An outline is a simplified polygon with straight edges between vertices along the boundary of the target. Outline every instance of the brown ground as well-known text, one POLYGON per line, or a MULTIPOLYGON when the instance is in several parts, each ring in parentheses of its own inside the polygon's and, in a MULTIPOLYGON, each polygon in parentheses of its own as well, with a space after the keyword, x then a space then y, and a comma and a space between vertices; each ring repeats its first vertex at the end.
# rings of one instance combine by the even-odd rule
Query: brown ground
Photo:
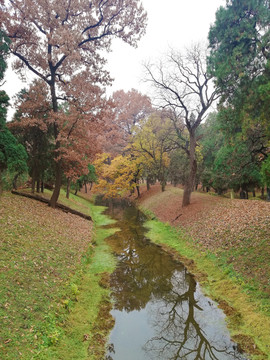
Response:
POLYGON ((183 225, 189 224, 191 219, 193 221, 200 218, 204 212, 213 208, 219 203, 222 203, 227 200, 221 197, 212 196, 202 193, 193 193, 190 206, 182 208, 182 189, 168 185, 165 192, 161 192, 160 185, 156 184, 147 191, 145 187, 142 187, 140 200, 138 200, 139 204, 150 204, 152 210, 161 221, 170 223, 171 224, 185 226, 183 225), (162 200, 162 204, 154 202, 155 197, 160 200, 162 200), (153 205, 150 203, 153 202, 153 205), (148 200, 152 199, 152 201, 148 200))
POLYGON ((232 264, 233 268, 245 278, 252 282, 259 283, 260 290, 269 295, 270 289, 270 203, 258 200, 248 200, 230 199, 198 192, 192 193, 191 204, 185 208, 181 208, 182 196, 182 190, 171 186, 167 186, 166 191, 162 193, 159 184, 153 186, 148 192, 142 186, 142 194, 138 202, 139 204, 153 212, 161 221, 170 223, 171 225, 183 227, 192 237, 195 243, 200 246, 205 250, 209 250, 219 255, 225 255, 228 262, 232 264))

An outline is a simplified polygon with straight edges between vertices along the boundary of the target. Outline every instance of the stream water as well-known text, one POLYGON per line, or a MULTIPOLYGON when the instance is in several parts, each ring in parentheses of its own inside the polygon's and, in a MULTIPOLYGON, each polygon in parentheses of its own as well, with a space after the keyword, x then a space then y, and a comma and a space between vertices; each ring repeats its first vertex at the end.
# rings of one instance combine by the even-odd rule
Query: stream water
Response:
POLYGON ((109 207, 106 214, 117 220, 116 226, 122 229, 107 240, 118 259, 117 267, 111 277, 111 287, 114 304, 112 314, 115 319, 115 325, 110 335, 106 360, 146 360, 155 359, 170 360, 183 359, 188 360, 199 359, 206 360, 211 359, 226 360, 236 359, 243 360, 248 358, 239 352, 236 344, 230 340, 230 336, 225 324, 225 316, 213 301, 203 295, 198 284, 193 277, 182 264, 174 260, 158 246, 150 242, 145 235, 146 230, 143 226, 146 218, 137 208, 127 203, 107 201, 105 205, 109 207))

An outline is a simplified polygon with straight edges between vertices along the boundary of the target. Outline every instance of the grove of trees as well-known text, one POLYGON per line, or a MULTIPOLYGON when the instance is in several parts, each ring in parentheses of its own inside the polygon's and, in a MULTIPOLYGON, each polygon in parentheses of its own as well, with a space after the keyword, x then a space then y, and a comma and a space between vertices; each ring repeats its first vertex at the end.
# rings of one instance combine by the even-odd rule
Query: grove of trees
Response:
POLYGON ((108 99, 105 90, 113 82, 105 68, 104 51, 109 50, 113 38, 117 36, 134 47, 146 30, 146 13, 138 0, 91 1, 62 0, 49 2, 44 0, 26 1, 0 1, 1 39, 0 46, 0 81, 2 81, 8 55, 17 60, 12 64, 21 75, 26 68, 37 77, 29 86, 17 95, 15 116, 10 123, 6 124, 7 95, 1 91, 0 173, 2 182, 9 178, 14 187, 20 175, 28 173, 32 183, 32 191, 40 191, 44 182, 53 186, 54 190, 49 204, 54 207, 57 201, 61 185, 66 184, 68 193, 72 183, 76 191, 88 182, 97 182, 97 188, 106 192, 108 196, 118 196, 127 191, 140 193, 140 184, 145 181, 148 189, 158 180, 163 192, 167 182, 184 185, 183 206, 190 205, 192 191, 200 184, 206 191, 213 189, 217 194, 239 191, 242 198, 247 198, 248 193, 260 189, 262 196, 270 198, 270 40, 269 25, 270 21, 269 0, 229 0, 216 13, 215 23, 210 27, 208 48, 198 44, 191 46, 185 51, 171 50, 161 59, 155 59, 145 65, 145 80, 152 86, 151 98, 135 89, 125 92, 121 90, 115 92, 108 99))
MULTIPOLYGON (((72 161, 79 162, 88 155, 83 153, 85 148, 81 147, 75 159, 75 149, 70 150, 75 143, 72 138, 76 128, 82 133, 86 133, 88 126, 93 127, 91 134, 96 140, 102 129, 106 119, 108 105, 104 95, 104 86, 109 85, 111 80, 109 74, 104 68, 105 61, 100 52, 109 50, 113 37, 118 37, 134 47, 145 30, 146 13, 138 0, 120 0, 110 1, 104 0, 92 1, 62 0, 49 2, 45 0, 1 1, 0 17, 2 30, 10 38, 9 49, 10 53, 17 59, 14 63, 14 68, 21 73, 25 67, 38 77, 47 89, 51 110, 47 115, 47 122, 52 131, 53 140, 54 182, 54 189, 50 205, 55 208, 60 190, 65 159, 67 154, 72 152, 72 161), (61 106, 61 102, 65 102, 65 106, 61 106)), ((88 142, 94 155, 96 144, 91 144, 91 138, 88 142)))

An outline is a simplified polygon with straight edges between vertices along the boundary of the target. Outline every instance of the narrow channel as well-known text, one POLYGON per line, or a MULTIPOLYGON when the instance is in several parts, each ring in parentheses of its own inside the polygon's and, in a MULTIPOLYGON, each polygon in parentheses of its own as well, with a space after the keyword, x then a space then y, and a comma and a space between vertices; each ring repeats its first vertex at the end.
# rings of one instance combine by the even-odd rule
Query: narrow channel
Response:
POLYGON ((195 359, 210 360, 236 359, 243 360, 248 358, 239 352, 237 345, 231 341, 222 310, 218 308, 216 303, 203 295, 198 284, 193 277, 182 264, 174 260, 158 246, 150 242, 146 235, 146 230, 143 225, 147 218, 137 208, 128 202, 107 200, 105 204, 108 208, 105 213, 118 221, 116 225, 122 230, 107 239, 119 261, 115 270, 111 277, 111 287, 114 304, 112 314, 115 319, 115 325, 110 335, 106 360, 171 360, 182 359, 191 360, 195 359))

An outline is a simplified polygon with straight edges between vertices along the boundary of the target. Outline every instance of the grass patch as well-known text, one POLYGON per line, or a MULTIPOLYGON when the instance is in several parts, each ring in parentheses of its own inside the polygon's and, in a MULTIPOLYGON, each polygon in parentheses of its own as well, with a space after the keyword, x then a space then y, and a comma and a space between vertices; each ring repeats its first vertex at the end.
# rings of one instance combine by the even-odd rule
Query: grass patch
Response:
POLYGON ((184 263, 200 282, 206 294, 214 299, 220 304, 227 316, 228 326, 234 339, 238 341, 243 349, 251 354, 254 359, 260 360, 267 359, 270 354, 270 320, 267 315, 259 311, 261 308, 261 302, 247 296, 239 283, 239 278, 235 278, 231 275, 233 270, 228 266, 220 267, 220 260, 214 255, 210 253, 201 251, 195 247, 192 240, 184 231, 180 231, 168 225, 156 220, 150 220, 145 224, 148 229, 148 236, 154 243, 163 244, 166 251, 172 251, 174 256, 184 263))

